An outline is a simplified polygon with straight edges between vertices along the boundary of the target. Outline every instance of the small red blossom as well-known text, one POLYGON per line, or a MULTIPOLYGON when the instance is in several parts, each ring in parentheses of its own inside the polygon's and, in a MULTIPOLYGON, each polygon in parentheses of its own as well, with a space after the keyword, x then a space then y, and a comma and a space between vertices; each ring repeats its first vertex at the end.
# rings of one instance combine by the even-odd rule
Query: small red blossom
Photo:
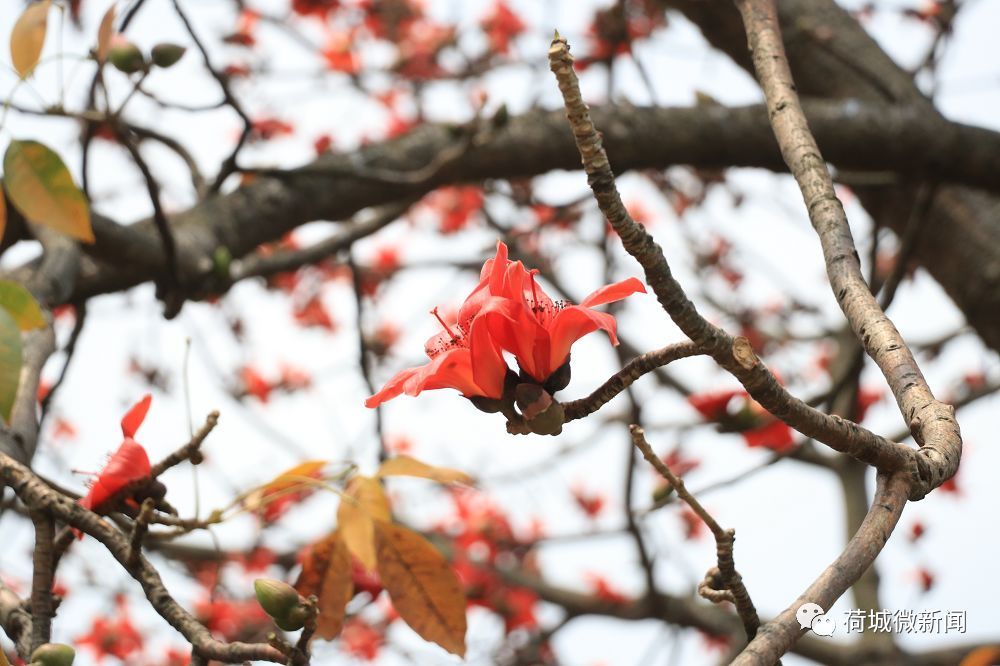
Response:
POLYGON ((707 531, 707 526, 701 518, 689 508, 685 507, 678 514, 684 526, 684 538, 687 540, 692 540, 700 538, 707 531))
POLYGON ((229 78, 243 78, 247 77, 251 74, 251 70, 250 66, 244 63, 233 63, 226 65, 223 69, 223 74, 229 78))
POLYGON ((241 371, 241 376, 245 393, 253 396, 263 403, 266 403, 274 386, 267 380, 255 369, 249 366, 245 366, 241 371))
POLYGON ((262 117, 252 121, 252 129, 253 133, 251 136, 252 140, 257 140, 266 141, 277 137, 291 135, 294 131, 294 126, 287 122, 274 117, 262 117))
POLYGON ((372 599, 377 598, 383 589, 378 572, 367 570, 360 560, 352 556, 352 569, 351 574, 355 594, 362 592, 368 593, 372 599))
POLYGON ((254 598, 238 600, 219 598, 203 599, 194 605, 194 613, 199 620, 209 631, 227 641, 244 640, 253 636, 260 631, 271 626, 271 620, 254 598))
POLYGON ((924 535, 926 530, 922 522, 916 520, 911 526, 909 533, 909 540, 912 542, 916 542, 924 535))
POLYGON ((960 488, 957 484, 957 474, 941 484, 938 488, 941 492, 952 494, 961 494, 960 488))
POLYGON ((319 156, 331 150, 333 143, 332 137, 328 134, 323 134, 316 138, 313 143, 314 150, 317 156, 319 156))
POLYGON ((297 367, 285 364, 281 368, 281 372, 278 386, 285 391, 293 391, 307 389, 312 385, 312 380, 308 372, 297 367))
POLYGON ((133 654, 143 649, 143 636, 135 627, 130 620, 124 600, 118 600, 116 617, 110 618, 101 616, 94 619, 90 632, 83 636, 78 637, 75 642, 76 646, 88 648, 97 660, 101 660, 107 657, 114 657, 126 661, 133 654))
POLYGON ((90 510, 98 510, 106 502, 127 486, 149 476, 152 469, 147 452, 133 437, 145 418, 151 403, 151 395, 147 394, 126 413, 121 423, 124 440, 92 483, 87 493, 79 501, 80 505, 90 510))
POLYGON ((323 328, 331 332, 337 331, 337 324, 327 310, 320 296, 317 294, 311 297, 306 301, 295 308, 293 315, 296 322, 301 326, 308 328, 312 327, 323 328))
POLYGON ((936 581, 934 574, 925 568, 921 567, 916 572, 916 578, 923 593, 928 593, 933 587, 936 581))
POLYGON ((248 553, 235 555, 232 559, 243 568, 245 574, 262 574, 266 572, 269 567, 277 562, 277 555, 270 549, 259 545, 248 553))
POLYGON ((882 390, 869 388, 859 388, 857 396, 856 418, 858 422, 863 421, 870 407, 882 400, 884 394, 882 390))
POLYGON ((650 226, 654 221, 653 216, 648 209, 645 204, 639 201, 631 201, 625 205, 627 210, 634 221, 644 227, 650 226))
POLYGON ((486 34, 489 41, 491 50, 496 53, 505 54, 509 53, 511 41, 525 31, 526 26, 517 14, 510 8, 508 3, 503 0, 498 0, 494 5, 492 12, 481 21, 481 27, 486 34))
POLYGON ((535 612, 535 606, 539 599, 538 595, 532 589, 521 587, 506 587, 501 589, 499 598, 494 601, 493 607, 504 619, 506 632, 510 632, 516 629, 526 629, 531 630, 537 628, 538 622, 535 612))
POLYGON ((292 0, 292 11, 302 16, 311 16, 322 19, 326 18, 338 9, 340 4, 339 0, 292 0))
POLYGON ((984 372, 980 371, 967 372, 963 377, 963 382, 967 390, 974 392, 980 391, 986 388, 986 376, 984 372))
POLYGON ((673 449, 666 455, 662 457, 664 464, 678 477, 682 477, 700 465, 700 460, 686 457, 679 447, 673 449))
POLYGON ((689 395, 687 399, 690 405, 707 420, 717 422, 727 430, 738 432, 743 436, 747 446, 768 448, 776 452, 785 452, 795 445, 794 431, 784 423, 774 418, 743 390, 723 390, 709 393, 689 395), (734 413, 731 409, 733 405, 740 405, 734 413))
POLYGON ((398 55, 394 70, 403 77, 413 80, 431 80, 442 77, 446 72, 437 61, 440 52, 455 41, 456 35, 455 27, 439 24, 423 18, 410 23, 401 39, 397 43, 398 55))
POLYGON ((176 647, 170 647, 163 656, 162 661, 155 663, 155 666, 189 666, 191 662, 190 650, 176 647))
POLYGON ((228 44, 247 47, 255 46, 256 40, 253 33, 260 18, 260 14, 253 10, 245 9, 239 15, 234 32, 223 37, 222 41, 228 44))
POLYGON ((394 435, 386 438, 386 450, 394 455, 411 455, 414 447, 413 442, 407 435, 394 435))
POLYGON ((371 263, 372 269, 383 275, 389 275, 398 270, 401 264, 400 253, 398 246, 380 246, 375 252, 374 256, 371 263))
POLYGON ((475 186, 453 186, 439 189, 427 196, 424 203, 439 216, 439 231, 444 234, 449 234, 457 232, 465 228, 474 220, 483 207, 484 199, 482 189, 475 186))
POLYGON ((772 417, 765 425, 741 432, 747 445, 752 448, 757 447, 767 448, 778 453, 784 452, 794 448, 795 442, 793 431, 788 425, 772 417))
POLYGON ((321 54, 326 64, 327 69, 353 75, 360 71, 360 62, 353 49, 355 39, 351 31, 332 32, 321 52, 321 54))
MULTIPOLYGON (((312 496, 315 491, 315 487, 303 484, 300 479, 280 483, 272 482, 262 491, 254 495, 249 499, 248 504, 257 510, 257 515, 264 524, 270 524, 276 521, 286 514, 291 508, 312 496)), ((303 470, 299 475, 321 480, 323 476, 322 467, 308 471, 303 470)))
POLYGON ((573 498, 576 504, 589 518, 594 519, 601 513, 606 503, 606 499, 602 494, 589 492, 578 486, 572 489, 573 498))
POLYGON ((340 644, 342 649, 349 654, 364 661, 372 661, 377 659, 383 640, 381 633, 365 621, 357 617, 352 617, 345 622, 340 637, 340 644))
POLYGON ((77 428, 69 421, 62 417, 57 417, 53 425, 51 435, 52 439, 75 439, 77 435, 77 428))
POLYGON ((604 576, 594 573, 588 573, 586 575, 594 596, 601 600, 615 604, 625 604, 631 601, 629 597, 613 587, 609 581, 604 576))

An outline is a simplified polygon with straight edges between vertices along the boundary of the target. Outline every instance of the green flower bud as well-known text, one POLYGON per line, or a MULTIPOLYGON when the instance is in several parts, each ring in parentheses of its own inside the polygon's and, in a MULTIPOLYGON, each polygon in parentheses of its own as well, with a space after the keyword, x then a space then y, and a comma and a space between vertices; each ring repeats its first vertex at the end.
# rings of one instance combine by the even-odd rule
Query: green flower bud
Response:
POLYGON ((139 49, 133 43, 126 41, 119 41, 112 45, 108 52, 108 60, 115 68, 124 73, 131 74, 144 70, 146 66, 145 58, 139 49))
POLYGON ((31 656, 31 661, 29 666, 71 666, 75 658, 75 651, 70 646, 63 644, 46 643, 35 649, 31 656))
POLYGON ((168 68, 174 65, 182 58, 186 51, 186 47, 170 43, 161 43, 154 46, 151 51, 151 60, 153 64, 161 68, 168 68))
POLYGON ((285 618, 300 602, 301 597, 291 585, 278 580, 261 578, 254 581, 255 594, 259 604, 266 613, 274 619, 285 618))
POLYGON ((282 617, 275 617, 275 622, 278 627, 286 631, 295 631, 303 628, 310 616, 312 612, 309 606, 302 604, 298 604, 282 617))

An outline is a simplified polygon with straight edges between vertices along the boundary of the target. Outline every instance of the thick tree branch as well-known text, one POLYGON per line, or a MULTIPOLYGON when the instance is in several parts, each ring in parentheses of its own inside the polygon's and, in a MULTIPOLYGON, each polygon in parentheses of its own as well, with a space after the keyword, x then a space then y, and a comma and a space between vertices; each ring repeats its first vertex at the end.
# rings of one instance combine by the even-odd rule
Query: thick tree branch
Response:
POLYGON ((8 456, 0 453, 0 482, 11 487, 22 501, 32 510, 43 511, 93 537, 103 544, 115 559, 141 586, 146 597, 156 612, 185 637, 197 652, 203 656, 228 663, 256 659, 285 663, 287 656, 269 645, 237 642, 226 643, 218 640, 170 595, 155 568, 141 554, 132 561, 129 539, 100 517, 50 488, 27 468, 8 456))
POLYGON ((643 268, 648 283, 664 310, 681 330, 703 351, 740 381, 751 396, 775 416, 805 435, 885 471, 907 470, 911 476, 923 478, 924 472, 918 467, 922 460, 909 448, 887 440, 849 421, 819 412, 788 393, 757 357, 746 338, 734 338, 702 317, 674 277, 661 249, 644 228, 632 219, 622 203, 602 139, 582 98, 567 43, 557 35, 549 52, 551 68, 555 74, 566 105, 566 114, 574 134, 590 185, 600 209, 619 236, 624 247, 643 268))
POLYGON ((900 474, 890 475, 878 474, 876 490, 870 509, 861 526, 840 555, 793 603, 774 619, 766 623, 755 638, 732 664, 742 666, 771 666, 804 634, 796 618, 796 611, 803 603, 816 603, 826 610, 873 564, 897 524, 910 492, 908 478, 900 474))
MULTIPOLYGON (((365 207, 421 195, 444 184, 540 174, 556 169, 578 168, 574 145, 559 113, 535 111, 512 119, 504 127, 483 133, 473 146, 424 181, 389 183, 342 175, 374 169, 403 174, 418 169, 463 140, 447 125, 427 125, 401 138, 348 155, 326 155, 302 170, 292 170, 279 177, 261 177, 230 194, 212 197, 170 220, 177 247, 181 283, 195 285, 212 273, 214 250, 224 246, 236 259, 308 221, 347 219, 365 207)), ((906 179, 929 177, 1000 188, 995 177, 1000 134, 926 118, 911 109, 848 102, 807 105, 809 115, 827 157, 844 169, 894 171, 906 179)), ((770 132, 763 106, 736 108, 717 107, 684 109, 607 108, 594 112, 616 157, 616 169, 664 168, 673 164, 692 164, 700 167, 755 166, 780 170, 784 168, 770 132)), ((163 279, 167 269, 159 239, 150 220, 127 226, 116 225, 106 218, 94 216, 95 246, 86 248, 98 261, 84 260, 72 300, 125 289, 145 281, 163 279)))
POLYGON ((962 443, 958 424, 954 417, 954 408, 936 400, 912 354, 894 325, 883 312, 864 279, 844 209, 836 195, 830 176, 799 103, 781 39, 774 0, 736 0, 745 24, 754 64, 766 97, 772 125, 784 158, 799 185, 812 223, 821 241, 831 287, 856 336, 883 373, 905 420, 914 432, 925 464, 919 467, 920 477, 911 485, 912 499, 917 500, 955 474, 961 457, 962 443))

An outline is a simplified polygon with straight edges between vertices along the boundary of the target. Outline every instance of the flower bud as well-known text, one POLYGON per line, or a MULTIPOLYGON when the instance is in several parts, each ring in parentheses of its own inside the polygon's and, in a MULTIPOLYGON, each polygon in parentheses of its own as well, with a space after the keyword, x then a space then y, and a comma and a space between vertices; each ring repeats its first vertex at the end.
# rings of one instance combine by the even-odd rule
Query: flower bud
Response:
POLYGON ((295 631, 301 629, 314 611, 307 605, 299 603, 292 608, 283 617, 274 617, 275 622, 278 627, 286 631, 295 631))
POLYGON ((41 645, 35 649, 31 656, 31 661, 29 666, 71 666, 75 658, 75 651, 70 646, 63 644, 46 643, 41 645))
POLYGON ((145 58, 139 49, 132 43, 126 40, 122 39, 114 42, 108 52, 107 59, 115 68, 124 73, 131 74, 144 70, 146 67, 145 58))
POLYGON ((674 491, 673 483, 667 482, 655 489, 652 496, 654 503, 659 504, 667 500, 674 491))
POLYGON ((284 618, 300 603, 301 595, 290 585, 279 580, 261 578, 254 581, 255 594, 259 604, 266 613, 274 619, 284 618))
POLYGON ((186 47, 170 43, 161 43, 154 46, 151 51, 151 60, 153 64, 161 68, 168 68, 174 65, 182 58, 186 51, 186 47))
POLYGON ((569 358, 568 356, 566 362, 552 373, 546 380, 543 387, 550 393, 555 393, 566 388, 569 384, 571 379, 571 371, 569 358))
POLYGON ((517 406, 526 420, 530 421, 538 415, 547 410, 553 403, 552 396, 539 385, 531 383, 522 383, 517 385, 515 392, 515 398, 517 406))

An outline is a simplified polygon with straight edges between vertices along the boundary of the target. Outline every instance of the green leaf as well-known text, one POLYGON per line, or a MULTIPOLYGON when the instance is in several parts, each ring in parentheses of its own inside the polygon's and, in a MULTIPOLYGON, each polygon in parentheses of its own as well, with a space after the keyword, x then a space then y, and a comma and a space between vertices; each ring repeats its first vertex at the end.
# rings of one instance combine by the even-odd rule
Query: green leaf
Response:
POLYGON ((7 192, 12 204, 30 221, 43 225, 87 243, 94 243, 88 203, 82 192, 78 189, 64 163, 58 154, 39 142, 12 140, 4 156, 4 178, 7 192))
POLYGON ((28 290, 15 282, 7 280, 0 280, 0 307, 6 310, 8 314, 12 316, 21 331, 26 331, 46 326, 46 320, 37 302, 28 290))
POLYGON ((0 307, 0 416, 9 423, 19 383, 22 359, 21 333, 14 318, 5 310, 0 307))

